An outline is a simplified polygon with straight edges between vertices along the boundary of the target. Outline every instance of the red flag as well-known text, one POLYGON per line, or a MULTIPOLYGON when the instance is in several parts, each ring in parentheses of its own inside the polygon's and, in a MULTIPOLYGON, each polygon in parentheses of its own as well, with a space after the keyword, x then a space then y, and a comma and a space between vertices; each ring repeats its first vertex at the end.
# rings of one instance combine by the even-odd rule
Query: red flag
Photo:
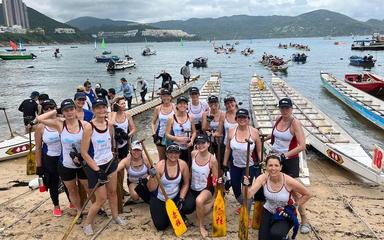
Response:
POLYGON ((16 42, 15 44, 14 42, 10 40, 9 42, 10 46, 13 50, 16 50, 17 48, 16 42))
POLYGON ((379 146, 375 145, 374 144, 373 159, 372 166, 379 171, 381 171, 383 168, 383 160, 384 162, 383 155, 384 151, 379 146))

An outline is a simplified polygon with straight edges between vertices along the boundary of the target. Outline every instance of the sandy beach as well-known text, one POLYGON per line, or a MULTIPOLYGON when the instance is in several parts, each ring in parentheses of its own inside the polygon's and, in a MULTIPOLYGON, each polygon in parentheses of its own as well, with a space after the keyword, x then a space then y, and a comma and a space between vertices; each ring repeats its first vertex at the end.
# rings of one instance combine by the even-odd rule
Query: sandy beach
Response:
MULTIPOLYGON (((309 152, 308 157, 311 184, 309 188, 313 195, 312 199, 307 203, 308 215, 311 224, 315 231, 307 235, 299 235, 297 239, 376 239, 370 228, 374 231, 379 239, 384 239, 384 187, 373 185, 360 179, 313 152, 309 152), (353 207, 354 211, 346 207, 347 202, 353 207), (359 220, 359 216, 364 220, 359 220)), ((63 217, 54 217, 51 212, 52 206, 48 192, 42 193, 37 190, 29 192, 8 202, 7 201, 27 191, 29 187, 13 187, 8 190, 0 191, 0 239, 60 239, 76 212, 68 208, 68 202, 64 193, 60 195, 60 204, 63 211, 63 217)), ((123 217, 129 222, 124 228, 111 223, 96 239, 176 239, 171 228, 163 232, 156 231, 150 217, 148 205, 142 203, 124 207, 123 217)), ((25 159, 18 159, 0 163, 0 188, 10 187, 15 180, 27 182, 36 176, 25 176, 25 159)), ((221 239, 237 239, 238 225, 238 217, 234 212, 238 206, 231 191, 226 197, 228 237, 221 239)), ((186 234, 182 235, 182 239, 201 239, 196 223, 196 217, 194 213, 188 216, 191 223, 186 234)), ((75 225, 69 239, 91 239, 85 237, 79 225, 75 225)), ((109 219, 98 216, 95 229, 96 232, 109 219)), ((256 239, 258 231, 251 229, 249 239, 256 239)), ((211 229, 211 216, 205 220, 207 229, 211 229)), ((154 155, 154 147, 150 146, 152 155, 154 155)), ((106 204, 108 214, 109 209, 106 204)))

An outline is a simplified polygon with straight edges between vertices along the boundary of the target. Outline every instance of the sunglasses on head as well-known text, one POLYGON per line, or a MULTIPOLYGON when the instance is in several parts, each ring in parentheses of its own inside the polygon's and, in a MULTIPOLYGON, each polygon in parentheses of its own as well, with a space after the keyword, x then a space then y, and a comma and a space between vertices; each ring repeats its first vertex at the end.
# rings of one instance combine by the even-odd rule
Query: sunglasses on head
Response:
POLYGON ((180 147, 176 145, 170 145, 172 146, 168 146, 166 150, 168 152, 180 152, 180 147))

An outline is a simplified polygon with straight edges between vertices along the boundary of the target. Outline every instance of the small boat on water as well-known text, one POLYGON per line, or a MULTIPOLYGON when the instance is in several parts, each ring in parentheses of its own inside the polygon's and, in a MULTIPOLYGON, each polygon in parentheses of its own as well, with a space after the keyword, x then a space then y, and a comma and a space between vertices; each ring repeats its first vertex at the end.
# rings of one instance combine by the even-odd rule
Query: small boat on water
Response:
POLYGON ((131 57, 129 55, 125 55, 126 58, 121 60, 115 61, 112 58, 107 65, 107 71, 115 71, 124 70, 128 68, 134 68, 136 64, 135 60, 131 57))
POLYGON ((192 61, 193 67, 198 68, 202 67, 203 68, 207 67, 208 58, 204 57, 201 57, 197 58, 192 61))
POLYGON ((366 68, 370 68, 374 67, 376 60, 372 58, 374 57, 370 55, 367 56, 362 57, 358 56, 352 56, 349 58, 350 62, 350 65, 356 66, 360 66, 366 68))
POLYGON ((153 51, 148 47, 144 49, 142 53, 142 56, 147 56, 156 55, 156 51, 153 51))
POLYGON ((245 48, 245 49, 241 51, 241 54, 245 56, 248 56, 254 53, 254 50, 248 47, 249 48, 245 48))
POLYGON ((108 55, 112 53, 111 51, 104 51, 103 50, 102 55, 108 55))
POLYGON ((0 59, 7 60, 25 60, 34 59, 38 57, 32 53, 28 54, 19 54, 4 53, 0 53, 0 59))
MULTIPOLYGON (((346 169, 366 179, 378 184, 384 184, 384 171, 378 171, 372 167, 372 158, 352 136, 339 125, 319 109, 307 99, 302 96, 293 88, 287 85, 285 81, 275 76, 272 76, 271 85, 271 92, 276 100, 268 102, 264 101, 269 105, 276 106, 278 100, 284 97, 290 97, 294 104, 293 114, 302 124, 307 143, 316 149, 329 159, 346 169)), ((272 112, 279 114, 278 110, 272 112)))
POLYGON ((226 52, 226 49, 223 47, 214 47, 214 52, 218 53, 216 54, 221 54, 226 52))
POLYGON ((273 72, 281 72, 286 73, 288 69, 288 63, 292 60, 284 61, 284 59, 276 56, 271 55, 267 55, 266 52, 262 57, 262 58, 259 62, 270 69, 273 72))
POLYGON ((364 73, 355 73, 345 74, 345 76, 344 81, 351 85, 360 90, 368 93, 375 94, 380 92, 384 90, 384 78, 381 77, 375 74, 367 72, 362 72, 364 73))
POLYGON ((384 35, 382 35, 378 33, 374 33, 371 40, 358 40, 353 42, 351 46, 351 50, 362 50, 360 51, 367 50, 384 50, 384 35))
POLYGON ((338 79, 329 73, 321 72, 320 77, 325 88, 336 97, 358 113, 365 118, 373 123, 380 128, 384 130, 384 101, 377 98, 360 90, 349 84, 343 81, 338 79))
POLYGON ((106 56, 102 55, 100 56, 96 56, 95 59, 97 63, 107 63, 111 60, 118 61, 119 59, 119 57, 117 56, 106 56))
POLYGON ((6 49, 7 52, 14 52, 14 51, 18 52, 22 52, 26 51, 26 48, 17 48, 15 49, 6 49))
POLYGON ((296 53, 292 55, 291 60, 294 62, 301 63, 305 63, 307 59, 307 55, 305 53, 299 54, 301 53, 296 53))

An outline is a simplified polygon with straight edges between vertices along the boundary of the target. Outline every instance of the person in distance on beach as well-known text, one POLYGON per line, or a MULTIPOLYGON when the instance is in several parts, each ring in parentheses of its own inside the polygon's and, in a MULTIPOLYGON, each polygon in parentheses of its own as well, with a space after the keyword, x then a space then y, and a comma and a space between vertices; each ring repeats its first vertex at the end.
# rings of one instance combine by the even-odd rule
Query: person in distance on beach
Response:
POLYGON ((30 98, 23 101, 20 105, 18 109, 19 111, 23 113, 23 116, 25 128, 25 132, 28 133, 31 129, 33 132, 34 128, 32 125, 32 130, 29 125, 36 117, 38 113, 38 103, 35 101, 37 101, 40 94, 36 91, 33 91, 30 96, 30 98))
POLYGON ((74 100, 76 107, 76 115, 79 120, 83 120, 89 122, 92 120, 94 114, 90 111, 83 107, 86 103, 87 95, 83 92, 77 92, 74 96, 74 100))
POLYGON ((184 84, 185 84, 190 81, 190 77, 191 77, 189 65, 192 63, 188 61, 186 61, 186 64, 181 68, 180 73, 183 76, 184 80, 184 84))
MULTIPOLYGON (((266 200, 263 209, 259 233, 259 240, 278 240, 285 239, 291 228, 294 227, 293 232, 293 240, 296 235, 298 230, 298 223, 296 209, 307 202, 311 198, 311 194, 300 182, 286 174, 281 172, 282 164, 280 157, 276 155, 271 155, 266 158, 266 172, 257 177, 250 188, 248 188, 248 197, 251 198, 262 186, 266 200), (291 197, 294 193, 298 193, 299 197, 294 201, 291 197)), ((251 185, 250 179, 243 176, 243 185, 251 185)))
POLYGON ((95 100, 97 97, 94 90, 92 89, 92 85, 90 81, 88 79, 84 82, 83 87, 84 85, 84 92, 87 96, 89 99, 91 103, 92 104, 95 100))
POLYGON ((168 118, 172 117, 176 110, 175 105, 171 102, 172 98, 171 92, 166 89, 162 89, 160 94, 161 94, 160 98, 161 98, 162 103, 154 109, 152 116, 151 127, 153 140, 157 148, 159 159, 165 159, 166 157, 165 152, 166 148, 167 140, 165 135, 168 118))
POLYGON ((105 99, 96 99, 92 105, 95 116, 90 123, 84 126, 84 135, 81 144, 81 156, 83 157, 87 164, 86 170, 88 178, 88 185, 90 189, 96 188, 98 183, 100 184, 95 192, 96 200, 90 207, 83 229, 84 233, 88 236, 93 234, 93 226, 96 215, 108 198, 113 220, 116 224, 125 225, 125 221, 118 216, 117 195, 116 191, 117 183, 117 173, 116 171, 118 163, 114 159, 112 151, 112 140, 113 124, 107 121, 105 117, 107 112, 107 103, 105 99), (92 145, 94 151, 93 158, 88 152, 91 145, 92 145))
POLYGON ((134 92, 134 88, 132 84, 128 82, 125 78, 121 78, 121 86, 119 90, 116 92, 123 92, 123 95, 125 99, 128 103, 128 109, 131 109, 132 100, 134 92))
POLYGON ((143 105, 146 102, 145 97, 147 93, 148 88, 148 84, 146 80, 145 81, 142 77, 138 77, 137 80, 136 85, 136 89, 138 89, 141 97, 141 101, 143 105))
POLYGON ((106 89, 102 88, 101 83, 97 83, 96 85, 95 83, 95 94, 97 98, 102 99, 108 100, 107 95, 108 97, 108 93, 106 89))
POLYGON ((192 115, 194 117, 195 123, 196 132, 201 134, 202 126, 202 114, 208 110, 208 104, 204 101, 199 100, 200 93, 198 88, 196 87, 191 87, 189 90, 189 95, 191 100, 192 101, 188 103, 188 113, 192 115))
POLYGON ((156 179, 156 175, 159 177, 169 199, 172 199, 176 204, 182 216, 190 214, 195 210, 195 202, 193 197, 189 191, 190 175, 189 169, 185 161, 184 161, 179 158, 181 149, 177 144, 171 143, 166 150, 166 159, 162 159, 157 163, 156 167, 149 170, 150 177, 148 181, 148 187, 151 192, 154 192, 150 199, 150 212, 153 223, 157 230, 165 230, 170 224, 169 218, 166 211, 165 202, 165 198, 159 187, 156 179))

